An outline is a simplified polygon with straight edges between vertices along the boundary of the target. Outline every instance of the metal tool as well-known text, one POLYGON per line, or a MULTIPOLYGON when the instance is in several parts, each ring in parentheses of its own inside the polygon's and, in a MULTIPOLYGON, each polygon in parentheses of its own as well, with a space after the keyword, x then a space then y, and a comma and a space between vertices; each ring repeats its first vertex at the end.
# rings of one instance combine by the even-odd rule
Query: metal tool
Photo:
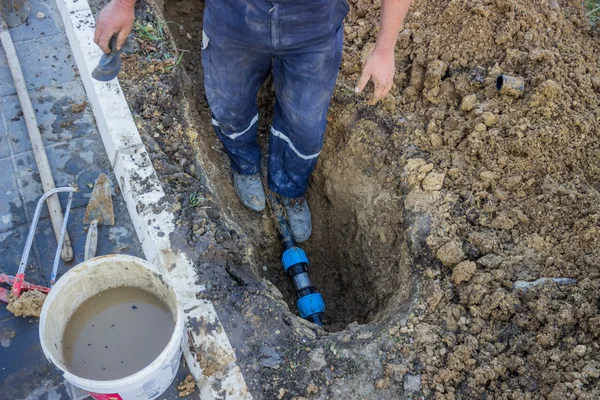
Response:
MULTIPOLYGON (((65 237, 68 218, 70 213, 73 195, 79 189, 72 187, 54 188, 45 193, 38 201, 26 242, 17 273, 14 277, 4 274, 0 274, 0 283, 4 283, 12 286, 11 294, 19 298, 23 290, 36 290, 47 293, 51 290, 47 287, 29 284, 25 280, 25 270, 31 249, 35 233, 43 204, 47 198, 60 192, 69 192, 68 200, 58 240, 57 247, 50 279, 50 287, 55 283, 62 245, 65 237)), ((6 289, 0 287, 0 301, 8 303, 9 294, 6 289)))
POLYGON ((98 225, 114 225, 115 221, 109 180, 106 174, 100 174, 95 183, 92 194, 87 206, 84 218, 84 224, 89 224, 84 253, 84 261, 95 257, 97 248, 98 230, 98 225))
POLYGON ((103 54, 99 61, 98 65, 92 72, 92 77, 99 81, 105 82, 113 80, 119 74, 121 67, 121 59, 120 52, 132 52, 133 46, 128 36, 121 50, 117 50, 116 47, 117 36, 115 35, 109 40, 109 47, 111 51, 109 54, 103 54))
POLYGON ((297 246, 291 232, 285 210, 278 195, 267 189, 267 202, 278 227, 284 249, 282 257, 282 262, 284 270, 293 281, 295 286, 298 298, 296 305, 302 318, 309 320, 322 327, 322 322, 321 317, 325 310, 325 305, 321 295, 312 284, 308 274, 309 262, 305 252, 301 248, 297 246))
MULTIPOLYGON (((2 13, 0 13, 0 40, 5 52, 8 63, 14 82, 22 110, 43 189, 45 193, 51 192, 55 187, 54 181, 34 111, 14 45, 7 27, 3 18, 2 13)), ((64 220, 59 200, 57 195, 46 196, 52 224, 57 240, 61 234, 61 228, 64 220)), ((63 232, 64 240, 62 242, 61 257, 66 262, 73 260, 73 252, 70 239, 67 232, 63 232)))

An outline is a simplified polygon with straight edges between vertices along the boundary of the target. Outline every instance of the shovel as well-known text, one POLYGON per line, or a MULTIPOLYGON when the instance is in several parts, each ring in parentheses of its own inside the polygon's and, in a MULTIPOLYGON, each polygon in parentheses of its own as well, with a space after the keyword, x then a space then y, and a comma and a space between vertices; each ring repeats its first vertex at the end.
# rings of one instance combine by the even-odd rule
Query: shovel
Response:
POLYGON ((95 183, 91 197, 88 203, 84 217, 84 224, 89 224, 84 253, 84 261, 96 256, 98 233, 98 225, 114 225, 114 216, 110 184, 108 178, 105 174, 100 174, 95 183))

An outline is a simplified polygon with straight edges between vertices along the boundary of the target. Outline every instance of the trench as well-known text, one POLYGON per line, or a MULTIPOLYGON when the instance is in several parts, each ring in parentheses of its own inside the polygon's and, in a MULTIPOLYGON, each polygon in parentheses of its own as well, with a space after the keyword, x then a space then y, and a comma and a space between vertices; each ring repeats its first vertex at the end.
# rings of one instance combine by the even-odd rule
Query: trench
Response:
MULTIPOLYGON (((373 136, 392 135, 388 127, 376 118, 360 112, 336 89, 328 116, 329 121, 323 150, 318 166, 311 179, 307 197, 313 217, 313 233, 308 242, 301 244, 311 261, 310 274, 311 280, 324 297, 326 308, 324 322, 328 331, 339 331, 354 323, 361 324, 383 322, 406 311, 406 305, 414 294, 414 276, 412 262, 404 229, 403 206, 399 183, 386 174, 386 167, 378 165, 366 142, 373 136)), ((193 127, 199 135, 194 147, 216 192, 229 216, 249 238, 256 260, 255 273, 273 283, 282 293, 292 312, 296 313, 295 294, 291 280, 284 274, 280 260, 282 250, 277 235, 277 230, 267 211, 263 215, 252 213, 243 208, 235 196, 231 183, 228 159, 212 129, 210 113, 203 91, 203 75, 200 52, 202 36, 202 9, 205 3, 192 0, 168 1, 164 3, 164 18, 175 23, 170 29, 178 49, 187 50, 183 57, 184 81, 193 127)), ((259 93, 259 142, 266 156, 269 124, 274 102, 272 85, 269 78, 259 93)))

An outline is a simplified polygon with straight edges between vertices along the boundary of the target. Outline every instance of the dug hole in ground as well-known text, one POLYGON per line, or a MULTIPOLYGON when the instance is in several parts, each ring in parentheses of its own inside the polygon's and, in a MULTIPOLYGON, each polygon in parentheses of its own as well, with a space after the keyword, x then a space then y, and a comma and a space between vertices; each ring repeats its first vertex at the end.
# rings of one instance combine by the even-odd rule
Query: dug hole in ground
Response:
MULTIPOLYGON (((159 206, 171 208, 178 216, 178 228, 172 239, 197 260, 198 276, 207 289, 197 296, 213 301, 254 398, 397 399, 422 396, 437 398, 598 398, 600 371, 600 252, 599 205, 600 153, 598 133, 600 89, 599 36, 579 1, 559 1, 559 6, 541 1, 413 1, 396 48, 396 82, 391 94, 380 106, 366 106, 366 97, 352 92, 363 62, 372 47, 378 30, 379 0, 350 0, 351 11, 345 23, 344 59, 329 114, 325 146, 308 193, 314 221, 313 236, 305 247, 311 261, 311 277, 327 303, 324 331, 296 316, 293 287, 280 266, 281 247, 270 215, 254 215, 242 208, 231 187, 228 160, 212 130, 210 113, 204 96, 200 55, 203 1, 182 0, 155 6, 140 0, 136 7, 136 53, 125 57, 120 80, 142 136, 171 202, 159 206), (500 73, 524 79, 525 91, 519 96, 501 95, 495 88, 500 73), (545 278, 573 278, 577 282, 548 280, 516 290, 514 283, 545 278)), ((273 96, 270 82, 261 90, 260 142, 266 146, 273 96)), ((198 355, 205 374, 216 373, 228 360, 198 355)), ((216 328, 195 321, 198 332, 216 328)))

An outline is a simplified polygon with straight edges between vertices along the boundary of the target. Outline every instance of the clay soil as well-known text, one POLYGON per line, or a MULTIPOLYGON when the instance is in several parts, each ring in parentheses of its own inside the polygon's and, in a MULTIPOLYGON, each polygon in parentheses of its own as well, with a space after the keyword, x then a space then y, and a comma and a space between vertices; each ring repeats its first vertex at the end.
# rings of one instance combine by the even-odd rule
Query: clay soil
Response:
MULTIPOLYGON (((125 58, 121 83, 165 189, 172 197, 188 247, 197 257, 201 280, 214 277, 214 265, 222 265, 233 285, 216 283, 205 295, 229 311, 219 314, 234 342, 238 331, 246 343, 237 350, 247 382, 256 398, 302 398, 400 399, 405 397, 534 399, 598 398, 600 394, 600 205, 600 152, 598 124, 600 117, 600 36, 586 18, 579 1, 560 1, 557 9, 542 0, 413 1, 396 49, 396 81, 390 97, 375 107, 366 106, 366 95, 354 95, 353 88, 363 62, 375 42, 380 1, 351 0, 342 67, 330 112, 324 151, 307 193, 314 217, 314 233, 306 248, 312 263, 311 276, 327 301, 326 330, 318 330, 294 317, 294 292, 279 264, 280 247, 270 215, 253 215, 240 206, 231 188, 228 161, 210 127, 210 113, 203 95, 200 50, 203 2, 184 0, 158 5, 165 17, 142 1, 137 6, 138 22, 162 27, 160 40, 144 39, 137 30, 137 53, 125 58), (495 86, 500 73, 523 78, 526 88, 520 96, 500 95, 495 86), (542 277, 575 279, 562 285, 549 280, 526 290, 513 288, 516 281, 534 281, 542 277), (246 320, 228 321, 240 309, 246 320), (255 309, 241 303, 249 301, 258 304, 255 309)), ((273 99, 269 82, 259 95, 261 107, 260 142, 265 144, 273 99)))

